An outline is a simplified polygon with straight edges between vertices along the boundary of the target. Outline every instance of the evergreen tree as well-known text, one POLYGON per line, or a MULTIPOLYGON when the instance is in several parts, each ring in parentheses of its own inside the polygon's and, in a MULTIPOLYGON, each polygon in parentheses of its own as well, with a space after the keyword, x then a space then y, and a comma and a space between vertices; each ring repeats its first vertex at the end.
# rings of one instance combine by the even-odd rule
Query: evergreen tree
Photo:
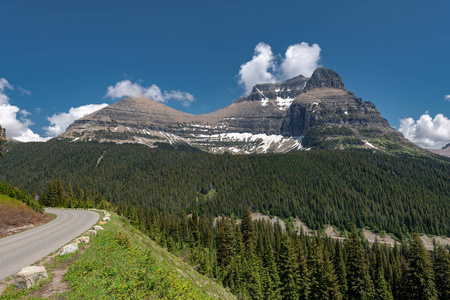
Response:
POLYGON ((249 242, 247 251, 245 256, 244 265, 244 270, 243 272, 246 284, 246 289, 252 299, 262 299, 263 292, 262 288, 261 269, 261 263, 255 252, 255 248, 254 247, 253 242, 249 242))
POLYGON ((263 283, 265 299, 270 300, 281 300, 281 291, 280 287, 281 283, 277 266, 273 252, 272 246, 269 241, 265 249, 264 258, 264 283, 263 283))
POLYGON ((384 277, 384 271, 382 267, 377 271, 376 276, 374 282, 375 280, 375 299, 384 300, 392 300, 394 299, 392 294, 389 289, 388 285, 384 277))
POLYGON ((345 244, 347 256, 347 282, 348 286, 347 297, 350 299, 364 300, 373 299, 374 293, 372 280, 370 278, 368 265, 363 246, 360 239, 355 225, 353 224, 351 233, 345 244))
POLYGON ((281 288, 282 299, 287 300, 296 300, 300 299, 299 286, 299 279, 297 265, 298 267, 297 257, 290 238, 287 234, 285 234, 282 241, 281 245, 280 254, 280 266, 281 288))
POLYGON ((200 238, 199 223, 199 219, 197 211, 194 210, 190 219, 189 220, 189 225, 190 247, 192 255, 190 256, 191 263, 196 263, 199 261, 200 255, 200 238))
POLYGON ((246 250, 249 248, 249 243, 254 243, 253 228, 253 222, 251 218, 251 214, 249 206, 245 205, 243 211, 241 221, 241 229, 243 240, 244 246, 246 250))
POLYGON ((2 158, 3 154, 3 148, 6 143, 6 133, 5 129, 0 126, 0 159, 2 158))
MULTIPOLYGON (((295 238, 297 247, 294 251, 296 250, 298 266, 297 268, 298 276, 298 288, 300 296, 300 299, 307 299, 310 291, 310 272, 308 268, 306 256, 305 245, 304 247, 305 235, 302 240, 298 235, 295 234, 295 238)), ((311 239, 309 238, 306 240, 308 241, 311 239)))
POLYGON ((438 244, 435 248, 435 256, 434 267, 436 287, 438 292, 438 300, 450 300, 450 255, 449 251, 442 246, 438 244))
POLYGON ((308 260, 308 264, 310 272, 310 288, 309 299, 313 300, 330 299, 342 299, 342 296, 339 290, 339 286, 337 282, 337 277, 334 272, 334 270, 327 251, 323 247, 321 240, 316 239, 312 245, 311 254, 308 260))
POLYGON ((403 296, 407 299, 437 300, 437 293, 434 281, 434 277, 433 270, 429 255, 426 250, 420 237, 417 233, 414 233, 410 242, 408 264, 404 276, 404 289, 403 296))
POLYGON ((371 251, 375 252, 374 275, 375 298, 375 299, 384 300, 394 300, 393 296, 385 279, 384 273, 382 253, 379 244, 376 240, 371 251))
POLYGON ((395 299, 401 299, 402 297, 402 286, 403 282, 402 277, 403 277, 402 272, 402 264, 404 259, 402 258, 400 254, 400 250, 397 243, 395 243, 392 252, 393 253, 392 258, 391 267, 392 265, 392 281, 391 283, 392 293, 395 299))
POLYGON ((219 226, 219 232, 216 239, 217 257, 217 261, 219 266, 227 267, 229 263, 230 257, 230 251, 225 232, 225 227, 222 222, 221 222, 219 226))
POLYGON ((345 262, 344 260, 343 249, 341 242, 336 242, 335 245, 335 254, 333 259, 334 265, 334 266, 340 287, 341 295, 345 295, 347 291, 347 274, 345 262))

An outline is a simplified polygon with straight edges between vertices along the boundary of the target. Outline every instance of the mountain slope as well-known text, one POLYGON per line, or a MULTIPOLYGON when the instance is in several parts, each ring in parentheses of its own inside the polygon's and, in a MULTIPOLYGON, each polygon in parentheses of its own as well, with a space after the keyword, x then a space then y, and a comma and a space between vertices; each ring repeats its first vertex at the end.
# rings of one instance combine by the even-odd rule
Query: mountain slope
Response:
POLYGON ((354 220, 358 227, 379 228, 400 236, 401 233, 414 231, 432 234, 449 235, 450 198, 449 163, 429 158, 394 156, 368 150, 322 150, 283 154, 247 155, 215 155, 201 152, 165 151, 134 144, 118 145, 110 143, 72 143, 60 141, 50 141, 46 143, 32 143, 10 144, 0 164, 0 178, 40 195, 48 190, 48 181, 60 178, 66 186, 71 185, 75 194, 78 187, 85 187, 95 195, 101 192, 107 200, 116 205, 135 205, 141 212, 157 211, 169 213, 191 212, 195 209, 209 216, 240 214, 243 204, 248 204, 253 210, 285 218, 297 216, 314 230, 329 223, 348 230, 349 220, 354 220))
POLYGON ((126 98, 74 122, 58 139, 67 138, 73 141, 84 141, 95 140, 103 142, 128 143, 140 143, 152 146, 167 143, 172 145, 185 144, 213 153, 247 153, 286 152, 308 148, 317 149, 324 148, 328 149, 361 148, 376 149, 387 152, 405 152, 422 155, 426 155, 426 151, 404 139, 402 135, 390 127, 388 121, 383 118, 373 103, 363 101, 352 93, 347 91, 341 77, 331 69, 318 68, 309 79, 301 75, 280 83, 257 84, 251 93, 234 101, 231 105, 208 114, 194 115, 178 111, 151 99, 137 98, 126 98))

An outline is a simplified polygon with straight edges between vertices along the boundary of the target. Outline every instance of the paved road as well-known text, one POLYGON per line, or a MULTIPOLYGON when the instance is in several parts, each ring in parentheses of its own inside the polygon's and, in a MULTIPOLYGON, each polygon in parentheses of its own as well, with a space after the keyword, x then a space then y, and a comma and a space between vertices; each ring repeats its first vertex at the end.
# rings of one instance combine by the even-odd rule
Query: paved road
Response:
POLYGON ((57 215, 54 220, 46 224, 24 232, 0 239, 0 282, 19 271, 24 267, 29 265, 41 259, 69 242, 79 235, 87 230, 98 221, 99 217, 98 213, 92 211, 76 210, 46 209, 46 212, 57 215))

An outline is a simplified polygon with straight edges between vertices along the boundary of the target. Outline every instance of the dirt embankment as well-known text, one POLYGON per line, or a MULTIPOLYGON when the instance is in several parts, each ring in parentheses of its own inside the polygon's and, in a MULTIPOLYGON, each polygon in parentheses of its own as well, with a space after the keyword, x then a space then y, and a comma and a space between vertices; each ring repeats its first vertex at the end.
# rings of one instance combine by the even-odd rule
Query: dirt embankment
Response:
MULTIPOLYGON (((282 229, 283 230, 287 229, 286 228, 285 222, 276 216, 272 218, 270 218, 270 216, 260 213, 256 212, 258 213, 253 213, 252 212, 251 217, 253 221, 265 221, 271 223, 274 225, 277 223, 279 223, 282 229)), ((213 221, 212 227, 213 225, 214 229, 217 225, 217 224, 226 220, 228 220, 232 221, 232 219, 227 217, 221 216, 217 216, 213 221)), ((237 219, 236 221, 235 219, 235 224, 239 224, 241 223, 241 219, 237 219)), ((188 215, 188 218, 193 217, 190 215, 188 215)))
POLYGON ((22 202, 5 196, 0 194, 0 238, 24 231, 31 228, 35 227, 48 222, 53 219, 53 215, 46 214, 33 211, 32 209, 22 202))

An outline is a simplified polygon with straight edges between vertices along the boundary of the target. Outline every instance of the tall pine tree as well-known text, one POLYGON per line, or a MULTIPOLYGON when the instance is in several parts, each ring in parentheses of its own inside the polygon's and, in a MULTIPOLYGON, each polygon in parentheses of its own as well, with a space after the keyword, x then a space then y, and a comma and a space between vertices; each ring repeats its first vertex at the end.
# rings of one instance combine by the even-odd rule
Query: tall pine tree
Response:
POLYGON ((430 260, 430 256, 426 250, 420 237, 417 233, 414 233, 410 242, 409 251, 409 257, 407 267, 404 274, 403 295, 406 299, 410 299, 437 300, 437 293, 434 281, 434 274, 432 265, 430 260))
POLYGON ((345 250, 347 254, 347 282, 348 286, 347 295, 348 299, 365 300, 373 299, 374 294, 373 283, 370 277, 369 272, 368 264, 363 246, 359 236, 355 225, 353 224, 351 233, 345 244, 345 250))
POLYGON ((436 287, 438 292, 438 296, 439 300, 450 300, 450 255, 449 251, 442 246, 438 245, 435 248, 435 256, 434 267, 436 287))

